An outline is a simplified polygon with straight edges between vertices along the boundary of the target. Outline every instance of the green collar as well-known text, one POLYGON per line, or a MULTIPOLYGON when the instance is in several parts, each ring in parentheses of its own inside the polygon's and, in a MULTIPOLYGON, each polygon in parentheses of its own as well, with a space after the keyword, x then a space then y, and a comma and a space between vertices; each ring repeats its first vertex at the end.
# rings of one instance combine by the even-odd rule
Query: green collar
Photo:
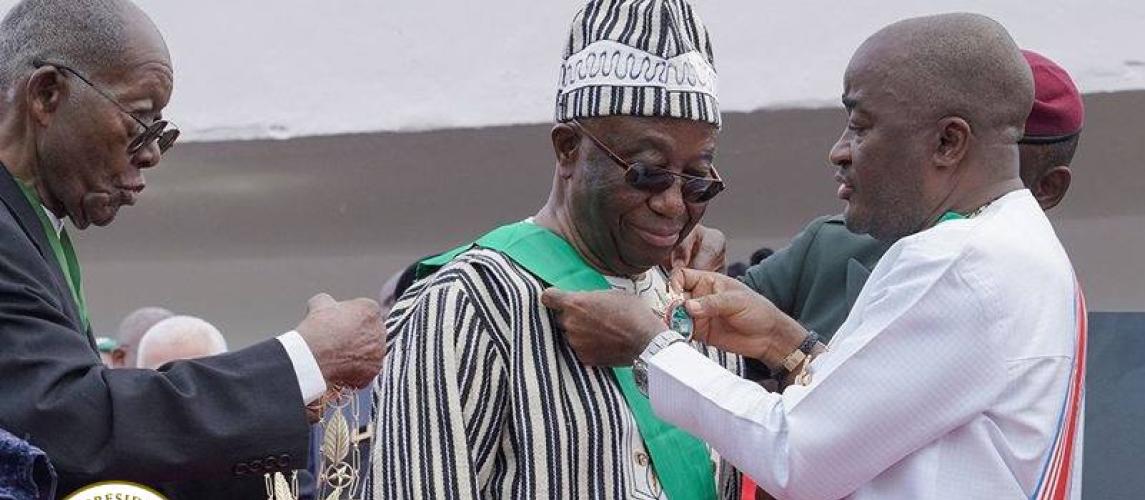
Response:
POLYGON ((85 331, 91 326, 82 287, 82 279, 80 266, 73 246, 66 229, 57 230, 41 201, 33 189, 17 179, 16 183, 37 215, 57 262, 65 277, 81 320, 81 326, 85 331))

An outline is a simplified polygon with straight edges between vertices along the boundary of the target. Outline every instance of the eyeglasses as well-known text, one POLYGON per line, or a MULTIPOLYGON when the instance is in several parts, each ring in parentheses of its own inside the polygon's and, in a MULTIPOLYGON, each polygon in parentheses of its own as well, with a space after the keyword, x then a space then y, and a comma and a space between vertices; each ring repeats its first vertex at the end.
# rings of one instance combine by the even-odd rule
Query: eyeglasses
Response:
POLYGON ((709 201, 725 189, 725 184, 713 165, 711 172, 712 177, 702 177, 679 173, 660 167, 646 165, 642 163, 626 161, 610 149, 600 140, 588 131, 584 125, 574 119, 571 124, 579 130, 615 163, 623 169, 626 183, 633 188, 653 194, 661 193, 674 186, 678 177, 683 183, 682 191, 683 199, 690 203, 703 203, 709 201))
POLYGON ((127 145, 127 154, 133 155, 154 141, 158 142, 160 153, 164 153, 172 147, 180 134, 179 130, 171 123, 165 120, 157 120, 149 125, 145 123, 126 109, 111 95, 97 86, 86 77, 76 70, 65 65, 53 62, 39 61, 34 61, 33 65, 37 69, 44 66, 52 66, 58 69, 71 73, 113 104, 118 109, 138 124, 143 130, 127 145))

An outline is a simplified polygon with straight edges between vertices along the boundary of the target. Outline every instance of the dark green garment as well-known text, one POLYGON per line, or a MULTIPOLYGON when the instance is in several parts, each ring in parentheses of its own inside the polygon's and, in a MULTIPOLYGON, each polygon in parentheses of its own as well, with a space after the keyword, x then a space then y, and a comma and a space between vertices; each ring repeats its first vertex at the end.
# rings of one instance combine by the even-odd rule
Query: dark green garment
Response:
MULTIPOLYGON (((874 266, 891 245, 867 236, 851 233, 845 226, 841 215, 816 218, 786 247, 748 269, 741 280, 754 290, 771 300, 778 308, 798 321, 806 328, 817 332, 826 343, 843 323, 874 266)), ((749 363, 749 377, 757 376, 762 366, 757 363, 749 363)))

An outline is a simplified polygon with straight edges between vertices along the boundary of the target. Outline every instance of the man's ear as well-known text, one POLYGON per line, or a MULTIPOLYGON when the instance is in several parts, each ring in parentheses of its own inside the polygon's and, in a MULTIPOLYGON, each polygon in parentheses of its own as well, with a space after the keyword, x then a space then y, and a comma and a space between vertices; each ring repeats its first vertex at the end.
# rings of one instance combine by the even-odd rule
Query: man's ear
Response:
POLYGON ((41 128, 49 125, 64 99, 67 88, 67 84, 62 73, 56 68, 52 66, 44 66, 35 70, 29 78, 25 88, 26 94, 25 100, 31 117, 41 128))
POLYGON ((551 138, 557 161, 558 174, 563 178, 568 178, 572 176, 577 161, 579 157, 582 137, 579 131, 572 126, 566 123, 558 123, 551 129, 551 138))
POLYGON ((1060 165, 1049 169, 1038 178, 1030 188, 1042 209, 1048 210, 1058 205, 1063 198, 1070 185, 1072 177, 1072 172, 1068 166, 1060 165))
POLYGON ((126 351, 121 347, 113 350, 111 354, 111 362, 110 366, 114 368, 126 368, 126 351))
POLYGON ((965 158, 969 149, 972 132, 970 125, 964 118, 954 116, 941 119, 938 123, 939 129, 937 146, 933 154, 935 165, 942 169, 956 168, 965 158))

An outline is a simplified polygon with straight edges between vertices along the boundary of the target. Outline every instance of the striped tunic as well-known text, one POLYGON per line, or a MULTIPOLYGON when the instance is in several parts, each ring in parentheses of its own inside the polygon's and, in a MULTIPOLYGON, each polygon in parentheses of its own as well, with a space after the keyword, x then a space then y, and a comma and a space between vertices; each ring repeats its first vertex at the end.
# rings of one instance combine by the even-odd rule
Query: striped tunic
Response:
MULTIPOLYGON (((634 499, 664 497, 622 393, 609 369, 586 367, 579 362, 539 298, 546 285, 500 253, 482 248, 464 253, 434 275, 414 285, 395 306, 387 321, 390 351, 379 381, 373 488, 375 499, 466 499, 489 498, 634 499)), ((726 498, 734 497, 738 481, 729 467, 719 466, 717 480, 726 498)), ((708 355, 736 373, 742 371, 740 359, 711 349, 708 355)))

